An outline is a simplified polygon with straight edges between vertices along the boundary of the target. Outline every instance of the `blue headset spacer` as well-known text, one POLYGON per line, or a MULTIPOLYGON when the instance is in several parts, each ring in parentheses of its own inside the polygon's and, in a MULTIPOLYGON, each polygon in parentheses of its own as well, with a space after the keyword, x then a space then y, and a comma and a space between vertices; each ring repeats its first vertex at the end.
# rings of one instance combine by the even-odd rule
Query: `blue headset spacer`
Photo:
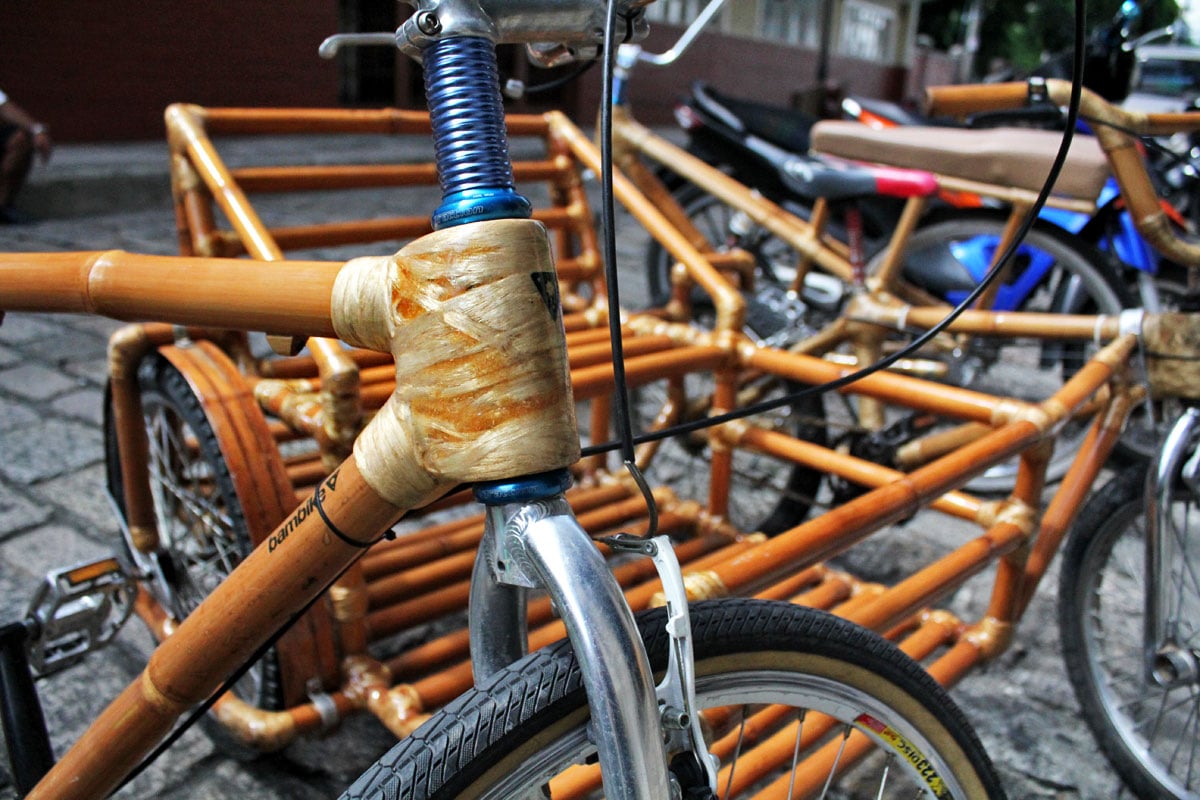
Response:
POLYGON ((511 503, 524 503, 555 496, 565 491, 571 485, 571 476, 568 470, 562 469, 536 474, 517 479, 479 483, 474 486, 474 493, 476 500, 486 505, 493 506, 511 503))
POLYGON ((528 218, 533 214, 530 202, 511 188, 500 188, 492 189, 480 188, 463 190, 447 195, 432 216, 433 227, 438 230, 472 222, 497 219, 528 218))

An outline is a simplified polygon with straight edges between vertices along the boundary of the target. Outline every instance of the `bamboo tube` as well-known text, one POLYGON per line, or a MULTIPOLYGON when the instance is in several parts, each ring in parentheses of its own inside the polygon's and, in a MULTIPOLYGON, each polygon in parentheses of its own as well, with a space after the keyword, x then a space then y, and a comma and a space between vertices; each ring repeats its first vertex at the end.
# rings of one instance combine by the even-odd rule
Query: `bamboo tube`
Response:
POLYGON ((327 246, 337 246, 412 239, 433 231, 428 217, 421 216, 323 223, 270 228, 264 230, 276 243, 281 251, 305 249, 327 246))
POLYGON ((768 587, 754 596, 756 599, 773 600, 784 600, 794 595, 802 589, 814 585, 818 585, 824 581, 829 571, 824 565, 818 564, 797 572, 781 581, 768 587))
POLYGON ((936 431, 903 444, 896 451, 895 462, 903 469, 911 469, 954 450, 981 437, 991 430, 990 426, 981 423, 969 422, 944 431, 936 431))
MULTIPOLYGON (((1028 408, 1029 405, 961 388, 931 383, 917 379, 885 373, 876 373, 854 383, 852 388, 840 391, 871 396, 899 405, 968 420, 991 423, 1000 409, 1013 406, 1028 408)), ((813 385, 846 376, 850 371, 808 356, 761 348, 741 347, 738 352, 745 366, 813 385)))
MULTIPOLYGON (((792 462, 838 475, 858 484, 870 487, 878 487, 899 479, 904 473, 783 434, 749 425, 722 426, 730 432, 735 444, 767 454, 787 459, 792 462)), ((980 501, 960 492, 951 492, 936 499, 930 507, 969 520, 976 520, 981 508, 980 501)))
MULTIPOLYGON (((1023 205, 1030 208, 1036 201, 1039 193, 1020 188, 1004 186, 940 174, 934 174, 942 190, 977 195, 995 199, 1007 205, 1023 205)), ((1065 195, 1052 194, 1046 199, 1045 207, 1063 209, 1092 216, 1096 213, 1097 207, 1095 202, 1089 200, 1070 197, 1065 195)))
POLYGON ((252 255, 259 260, 273 261, 282 260, 282 254, 244 194, 234 181, 214 148, 203 127, 203 110, 196 107, 176 104, 168 107, 165 117, 169 142, 173 151, 187 153, 190 161, 252 255))
MULTIPOLYGON (((608 342, 610 337, 607 327, 598 327, 584 321, 587 327, 572 331, 568 331, 566 335, 568 351, 590 345, 608 342)), ((622 327, 622 336, 629 336, 633 334, 633 330, 622 327)))
MULTIPOLYGON (((692 372, 715 368, 728 360, 728 353, 716 347, 680 347, 672 350, 644 355, 630 360, 626 365, 626 374, 630 385, 639 385, 666 377, 683 375, 692 372)), ((580 400, 587 399, 597 394, 611 390, 613 380, 612 363, 602 363, 573 371, 572 377, 575 399, 580 400)))
POLYGON ((177 324, 216 328, 261 330, 278 334, 336 336, 330 318, 330 294, 341 263, 290 261, 286 275, 251 262, 235 260, 133 255, 119 251, 95 252, 43 254, 0 254, 0 308, 9 311, 88 313, 129 321, 152 319, 177 324), (229 286, 238 286, 238 292, 229 292, 229 286))
POLYGON ((911 197, 906 202, 900 218, 887 246, 882 255, 880 263, 874 274, 868 277, 867 286, 874 292, 880 290, 893 293, 903 284, 902 273, 907 242, 929 203, 926 197, 911 197))
POLYGON ((1120 436, 1121 431, 1134 402, 1128 393, 1117 393, 1106 414, 1098 415, 1078 453, 1041 518, 1040 526, 1034 541, 1034 547, 1026 564, 1020 594, 1017 601, 1014 621, 1024 613, 1060 544, 1120 436))
MULTIPOLYGON (((721 437, 718 430, 713 429, 709 431, 710 452, 710 485, 708 501, 708 512, 715 517, 722 518, 728 516, 729 495, 733 469, 732 464, 733 451, 721 437)), ((721 369, 714 374, 715 387, 712 400, 712 413, 719 414, 734 410, 736 403, 736 374, 730 369, 721 369)))
MULTIPOLYGON (((1030 205, 1014 202, 1011 207, 999 240, 996 244, 992 259, 988 266, 988 272, 996 268, 999 259, 1007 250, 1010 244, 1016 237, 1031 209, 1030 205)), ((974 306, 978 310, 990 310, 1002 285, 1008 282, 1013 266, 1014 259, 1010 259, 1001 269, 996 277, 978 298, 974 306)))
POLYGON ((826 577, 819 585, 788 599, 795 604, 826 610, 834 608, 837 604, 848 600, 853 594, 857 581, 844 573, 837 573, 826 577))
POLYGON ((117 440, 125 520, 134 548, 143 553, 150 553, 159 546, 159 538, 149 478, 149 447, 137 371, 143 357, 157 346, 170 340, 171 328, 165 325, 130 325, 120 329, 110 337, 108 354, 113 430, 117 440))
POLYGON ((998 556, 1003 556, 1027 541, 1030 531, 1017 524, 1005 521, 996 524, 986 533, 942 558, 928 565, 866 603, 853 613, 844 615, 857 623, 876 630, 880 630, 894 624, 922 608, 935 603, 981 571, 998 556))
MULTIPOLYGON (((676 259, 684 263, 693 278, 713 300, 717 313, 716 329, 728 332, 739 332, 742 328, 745 304, 740 294, 731 287, 692 244, 651 204, 625 176, 618 173, 614 177, 614 192, 619 200, 662 244, 676 259)), ((590 140, 564 116, 552 111, 547 117, 554 132, 568 142, 576 158, 590 169, 600 172, 600 159, 598 151, 590 140)))
MULTIPOLYGON (((260 644, 289 618, 295 607, 317 595, 361 553, 360 547, 330 536, 322 517, 303 507, 270 536, 271 546, 256 548, 155 651, 143 673, 100 716, 28 797, 106 796, 147 751, 164 736, 180 713, 207 698, 232 671, 251 656, 260 644), (211 657, 199 662, 193 657, 197 649, 204 649, 211 657), (239 614, 238 625, 228 625, 230 612, 239 614), (108 745, 115 740, 125 745, 117 750, 108 745), (219 639, 221 648, 209 646, 219 639)), ((351 541, 370 541, 399 517, 399 509, 380 499, 362 480, 352 458, 339 471, 338 478, 324 485, 324 512, 351 541)))
MULTIPOLYGON (((1120 317, 1111 315, 1075 315, 1029 312, 969 311, 961 314, 949 327, 951 332, 990 336, 1027 337, 1089 341, 1109 341, 1120 334, 1120 317)), ((891 327, 914 326, 925 329, 937 324, 945 317, 945 309, 902 306, 883 306, 872 302, 867 297, 865 302, 856 305, 853 311, 855 318, 891 327)))
MULTIPOLYGON (((573 370, 599 364, 611 363, 612 357, 611 344, 607 340, 596 344, 572 347, 569 344, 568 355, 569 365, 573 370)), ((643 355, 664 350, 673 347, 673 343, 667 336, 634 336, 623 341, 623 352, 627 358, 634 358, 643 355)))
MULTIPOLYGON (((374 109, 291 108, 287 109, 190 107, 199 115, 210 133, 225 135, 313 133, 359 133, 426 134, 432 132, 428 112, 392 108, 374 109)), ((542 115, 522 114, 506 114, 505 119, 508 136, 547 136, 548 122, 542 115)))

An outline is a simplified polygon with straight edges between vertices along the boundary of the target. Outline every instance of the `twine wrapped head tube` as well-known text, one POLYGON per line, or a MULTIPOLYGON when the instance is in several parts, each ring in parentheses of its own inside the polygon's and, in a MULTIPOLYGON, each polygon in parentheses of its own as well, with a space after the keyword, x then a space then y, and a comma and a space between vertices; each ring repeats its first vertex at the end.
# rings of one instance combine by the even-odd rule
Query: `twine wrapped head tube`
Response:
POLYGON ((1143 338, 1152 397, 1177 397, 1191 399, 1200 399, 1200 314, 1171 312, 1158 314, 1146 314, 1143 326, 1143 338))
POLYGON ((338 335, 350 344, 391 352, 396 361, 396 389, 385 406, 360 435, 353 450, 364 478, 381 496, 400 507, 415 507, 446 487, 463 482, 504 479, 566 467, 580 457, 556 279, 544 226, 531 220, 495 220, 442 229, 413 242, 391 257, 362 258, 348 262, 336 280, 331 311, 338 335))

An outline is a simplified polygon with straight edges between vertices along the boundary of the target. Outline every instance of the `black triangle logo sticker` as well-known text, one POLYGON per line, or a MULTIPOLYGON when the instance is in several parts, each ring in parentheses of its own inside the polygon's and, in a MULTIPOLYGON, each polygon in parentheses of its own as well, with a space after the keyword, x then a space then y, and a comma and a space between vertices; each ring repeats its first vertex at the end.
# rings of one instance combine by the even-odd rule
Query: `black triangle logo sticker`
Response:
POLYGON ((533 272, 531 277, 552 318, 558 319, 560 312, 560 302, 558 290, 557 275, 553 272, 533 272))

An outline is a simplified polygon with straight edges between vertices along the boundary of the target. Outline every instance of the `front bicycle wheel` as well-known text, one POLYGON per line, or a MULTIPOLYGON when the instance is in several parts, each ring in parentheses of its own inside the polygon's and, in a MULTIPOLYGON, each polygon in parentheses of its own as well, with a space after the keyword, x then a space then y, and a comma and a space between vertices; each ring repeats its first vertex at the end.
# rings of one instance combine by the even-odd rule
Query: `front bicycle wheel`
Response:
MULTIPOLYGON (((958 708, 920 666, 878 636, 823 612, 782 603, 746 600, 728 600, 696 604, 692 610, 698 701, 710 750, 721 759, 718 787, 720 798, 785 796, 870 797, 1003 797, 1003 793, 989 760, 958 708)), ((589 718, 577 662, 565 640, 528 656, 446 707, 410 738, 398 744, 351 787, 343 798, 497 798, 596 797, 602 795, 593 747, 587 733, 589 718)), ((640 616, 639 622, 653 666, 662 669, 667 654, 663 614, 657 610, 640 616)))
POLYGON ((1064 551, 1059 593, 1059 624, 1066 669, 1086 720, 1106 756, 1129 788, 1141 798, 1200 798, 1200 601, 1200 508, 1191 492, 1180 484, 1163 512, 1176 536, 1173 559, 1165 579, 1174 590, 1167 610, 1182 663, 1191 665, 1173 675, 1151 676, 1143 646, 1143 627, 1145 623, 1147 530, 1144 501, 1146 464, 1136 464, 1117 474, 1083 506, 1064 551))

